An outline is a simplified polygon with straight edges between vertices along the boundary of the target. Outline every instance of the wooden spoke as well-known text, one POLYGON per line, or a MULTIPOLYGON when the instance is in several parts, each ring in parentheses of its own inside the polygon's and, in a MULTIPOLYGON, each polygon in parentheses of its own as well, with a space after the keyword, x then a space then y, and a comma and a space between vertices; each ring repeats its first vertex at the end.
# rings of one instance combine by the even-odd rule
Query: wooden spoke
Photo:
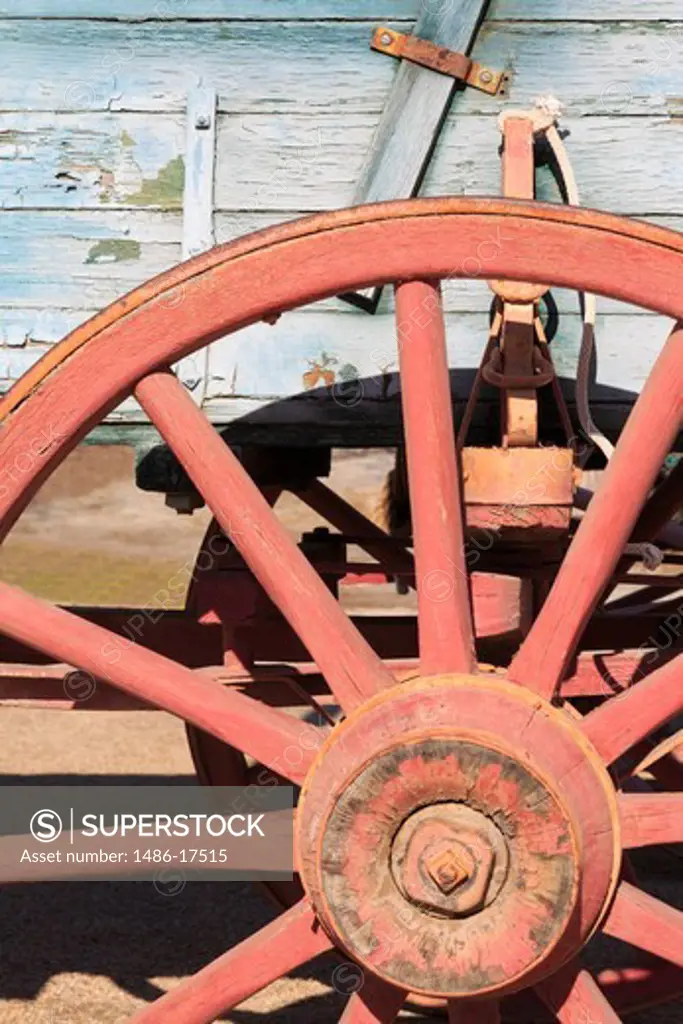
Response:
POLYGON ((683 843, 683 793, 653 793, 649 794, 633 793, 621 793, 619 799, 623 847, 627 849, 653 845, 683 843))
POLYGON ((570 964, 550 978, 536 986, 536 992, 543 1002, 554 1014, 559 1024, 620 1024, 620 1019, 593 978, 587 971, 570 964))
POLYGON ((611 909, 603 927, 605 933, 675 965, 683 968, 683 912, 672 907, 626 882, 621 882, 611 909))
POLYGON ((363 986, 360 990, 352 995, 340 1020, 340 1024, 392 1024, 406 1001, 406 992, 387 983, 377 977, 366 974, 363 986))
POLYGON ((377 692, 394 684, 394 678, 354 627, 324 583, 272 512, 265 498, 182 385, 170 372, 158 372, 149 375, 136 386, 135 394, 145 411, 182 464, 223 529, 238 549, 256 577, 306 646, 342 706, 349 711, 377 692))
POLYGON ((612 575, 633 529, 637 517, 680 427, 683 404, 683 327, 677 326, 668 339, 630 415, 608 467, 601 488, 590 503, 567 553, 556 580, 531 630, 510 667, 509 677, 550 699, 554 694, 582 632, 612 575))
POLYGON ((235 1007, 279 978, 331 948, 331 943, 320 927, 308 902, 303 900, 264 928, 219 958, 133 1017, 131 1024, 212 1024, 220 1014, 235 1007))
POLYGON ((302 781, 325 735, 322 731, 278 710, 259 703, 231 688, 225 688, 201 678, 198 674, 165 657, 114 634, 65 610, 49 604, 5 583, 0 583, 0 632, 32 647, 50 657, 76 667, 140 699, 180 717, 241 750, 297 784, 302 781))
POLYGON ((473 631, 468 574, 465 556, 462 501, 455 441, 445 335, 439 283, 411 281, 396 286, 396 308, 403 416, 417 580, 419 639, 421 671, 426 675, 453 672, 472 672, 475 664, 473 631))
POLYGON ((683 686, 680 679, 683 669, 683 656, 679 655, 625 692, 610 699, 586 716, 582 724, 582 729, 606 762, 610 764, 636 744, 683 710, 683 686))
POLYGON ((501 1020, 499 1001, 475 1002, 468 1002, 461 1000, 450 1000, 448 1004, 448 1018, 449 1024, 500 1024, 501 1020))

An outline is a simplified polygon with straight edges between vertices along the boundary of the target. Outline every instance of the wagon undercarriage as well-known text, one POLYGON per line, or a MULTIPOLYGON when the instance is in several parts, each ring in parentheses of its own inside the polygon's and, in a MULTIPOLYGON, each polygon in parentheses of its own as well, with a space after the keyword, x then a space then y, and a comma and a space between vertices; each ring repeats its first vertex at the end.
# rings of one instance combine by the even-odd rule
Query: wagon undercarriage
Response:
POLYGON ((669 522, 683 501, 682 471, 659 475, 680 434, 683 393, 683 332, 674 327, 623 431, 595 496, 576 491, 576 446, 546 445, 529 414, 539 363, 521 379, 504 366, 504 444, 480 449, 456 442, 439 280, 473 275, 471 253, 501 236, 486 273, 497 281, 542 283, 619 298, 677 319, 683 315, 678 283, 683 241, 672 232, 588 211, 505 201, 452 199, 391 204, 314 217, 211 251, 132 293, 70 336, 5 399, 0 454, 3 464, 28 467, 9 478, 0 505, 3 535, 67 453, 128 394, 132 392, 216 518, 200 554, 185 612, 65 610, 0 583, 1 687, 4 702, 64 700, 63 675, 78 669, 103 682, 94 699, 102 707, 158 707, 186 719, 200 776, 206 783, 267 785, 280 778, 302 787, 296 826, 294 883, 273 887, 284 913, 277 920, 138 1015, 136 1021, 206 1024, 278 977, 331 948, 363 967, 365 982, 344 1011, 344 1024, 392 1021, 411 997, 439 1001, 454 1022, 507 1020, 614 1021, 635 1008, 673 999, 683 991, 683 913, 641 890, 629 857, 635 848, 683 842, 683 756, 671 724, 683 709, 676 601, 658 599, 679 589, 679 530, 669 522), (395 285, 397 322, 413 325, 398 347, 410 516, 402 536, 388 534, 316 479, 254 481, 169 368, 215 338, 328 296, 386 283, 395 285), (340 586, 395 579, 417 594, 417 615, 347 617, 338 602, 340 586), (582 952, 599 932, 639 950, 636 966, 594 976, 581 965, 582 952), (294 543, 272 509, 287 485, 331 526, 294 543), (666 572, 641 567, 655 547, 666 572), (313 722, 285 710, 295 705, 315 713, 313 722), (624 582, 640 589, 634 594, 613 593, 624 582), (372 561, 354 559, 351 547, 362 548, 372 561), (646 769, 648 787, 631 784, 646 769))

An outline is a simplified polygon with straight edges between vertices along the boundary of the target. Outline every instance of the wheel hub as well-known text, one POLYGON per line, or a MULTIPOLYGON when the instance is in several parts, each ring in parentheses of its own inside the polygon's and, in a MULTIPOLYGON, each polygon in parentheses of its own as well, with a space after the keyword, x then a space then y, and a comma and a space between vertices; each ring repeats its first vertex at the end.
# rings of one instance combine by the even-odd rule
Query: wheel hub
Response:
POLYGON ((298 822, 299 858, 303 883, 327 932, 348 955, 392 983, 430 997, 462 997, 512 992, 548 975, 582 947, 598 925, 613 892, 618 873, 619 849, 615 794, 606 770, 569 717, 521 688, 482 676, 429 679, 398 687, 360 708, 332 735, 306 781, 298 822))

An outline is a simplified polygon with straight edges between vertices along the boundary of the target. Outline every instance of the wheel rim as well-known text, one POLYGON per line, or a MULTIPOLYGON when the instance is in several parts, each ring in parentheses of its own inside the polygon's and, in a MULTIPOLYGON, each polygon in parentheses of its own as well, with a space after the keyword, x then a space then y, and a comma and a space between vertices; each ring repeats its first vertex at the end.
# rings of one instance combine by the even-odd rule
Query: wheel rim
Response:
MULTIPOLYGON (((606 294, 672 315, 683 316, 683 300, 676 285, 683 263, 681 236, 592 212, 483 200, 400 203, 315 218, 220 249, 156 280, 110 308, 65 342, 70 358, 58 364, 58 353, 5 402, 0 458, 25 469, 11 475, 0 501, 3 532, 7 532, 41 482, 87 432, 132 389, 257 577, 300 635, 350 718, 345 731, 369 729, 376 701, 397 708, 409 690, 394 695, 392 675, 350 625, 309 566, 274 523, 266 502, 166 366, 208 341, 269 315, 337 292, 396 280, 399 317, 428 302, 432 314, 400 349, 409 472, 414 487, 415 557, 420 603, 421 683, 413 685, 425 706, 437 674, 450 702, 468 686, 468 704, 492 692, 500 709, 515 682, 511 709, 534 704, 540 720, 555 723, 558 714, 550 705, 567 663, 637 520, 660 465, 680 427, 683 390, 683 334, 673 331, 626 426, 602 489, 586 514, 550 595, 508 672, 507 683, 476 672, 442 318, 436 281, 456 270, 459 276, 479 276, 473 254, 487 246, 486 276, 543 282, 606 294), (438 496, 443 518, 435 521, 423 493, 438 496), (425 391, 433 397, 428 409, 417 400, 425 391), (253 274, 263 287, 245 288, 253 274), (425 435, 434 445, 419 449, 425 435)), ((326 844, 337 806, 311 796, 339 749, 338 740, 235 692, 225 692, 171 661, 140 649, 119 648, 105 656, 108 632, 3 584, 0 588, 0 629, 6 635, 83 669, 202 728, 307 788, 298 849, 308 896, 275 923, 139 1015, 138 1020, 201 1024, 336 943, 368 967, 367 984, 349 1002, 344 1022, 393 1021, 411 988, 448 997, 451 1021, 499 1019, 498 998, 530 983, 560 1022, 591 1012, 604 1022, 618 1019, 593 979, 572 961, 596 926, 683 969, 683 915, 622 881, 615 892, 620 824, 634 847, 654 840, 681 842, 679 794, 664 794, 667 803, 635 807, 625 793, 617 804, 605 771, 620 755, 683 709, 678 660, 660 667, 621 697, 605 703, 579 726, 565 722, 543 745, 556 754, 563 728, 571 734, 568 748, 590 776, 596 815, 588 834, 560 762, 543 771, 530 762, 509 724, 485 743, 475 729, 480 750, 504 752, 542 791, 559 824, 567 824, 573 899, 553 902, 558 927, 537 955, 505 968, 504 977, 459 988, 450 980, 422 985, 364 954, 340 917, 317 851, 326 844), (586 852, 600 835, 601 843, 592 864, 586 852), (490 997, 488 1004, 469 1004, 471 995, 490 997), (631 824, 643 816, 649 821, 638 833, 631 824), (283 749, 297 752, 297 760, 283 759, 283 749), (573 928, 579 904, 584 916, 573 928), (265 966, 254 972, 252 957, 265 966)), ((345 765, 345 783, 333 800, 347 801, 353 773, 385 771, 386 744, 373 736, 362 765, 345 765)), ((464 739, 456 730, 449 734, 445 762, 464 739)), ((436 803, 433 792, 407 814, 436 803)))

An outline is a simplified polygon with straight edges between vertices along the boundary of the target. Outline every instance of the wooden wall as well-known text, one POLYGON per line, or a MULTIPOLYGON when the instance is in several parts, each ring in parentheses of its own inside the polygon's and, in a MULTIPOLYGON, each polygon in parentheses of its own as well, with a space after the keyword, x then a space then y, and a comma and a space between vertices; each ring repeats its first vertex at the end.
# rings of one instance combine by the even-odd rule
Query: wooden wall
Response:
MULTIPOLYGON (((65 332, 128 289, 181 259, 186 94, 200 81, 217 89, 219 100, 214 230, 219 243, 264 225, 349 202, 395 72, 395 63, 367 47, 372 28, 383 21, 405 30, 417 17, 420 0, 3 0, 0 17, 0 385, 4 388, 65 332)), ((553 94, 565 104, 564 128, 585 204, 683 228, 683 0, 574 0, 493 0, 475 49, 477 59, 511 71, 510 105, 526 105, 540 94, 553 94)), ((212 348, 204 390, 212 415, 221 421, 257 411, 266 402, 303 392, 304 374, 317 364, 333 371, 338 379, 381 378, 396 366, 389 296, 375 318, 333 300, 284 317, 276 327, 261 325, 212 348)), ((423 188, 425 195, 498 193, 497 118, 501 102, 470 89, 456 99, 423 188)), ((669 327, 663 320, 602 301, 599 320, 600 381, 617 403, 638 390, 669 327)), ((452 365, 467 368, 477 364, 485 334, 489 294, 484 286, 460 283, 446 287, 452 365)), ((574 297, 559 295, 564 320, 555 348, 561 374, 573 375, 579 330, 574 297)), ((312 403, 287 402, 285 418, 307 416, 312 403)), ((550 180, 543 180, 541 195, 556 198, 550 180)))

